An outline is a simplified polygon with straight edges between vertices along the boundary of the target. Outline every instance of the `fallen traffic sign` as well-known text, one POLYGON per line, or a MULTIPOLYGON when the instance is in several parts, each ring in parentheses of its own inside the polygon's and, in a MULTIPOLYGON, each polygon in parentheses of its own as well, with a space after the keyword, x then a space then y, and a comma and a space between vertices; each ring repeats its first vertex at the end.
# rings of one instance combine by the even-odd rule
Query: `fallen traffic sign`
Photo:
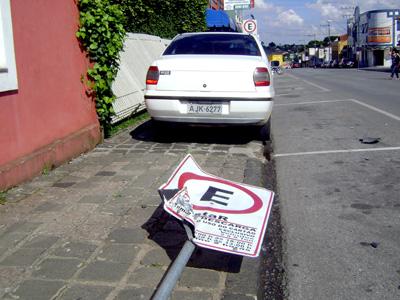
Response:
POLYGON ((246 256, 255 257, 259 255, 273 201, 274 193, 266 189, 235 182, 205 173, 198 165, 189 153, 179 165, 165 184, 159 188, 160 195, 164 201, 164 209, 179 220, 184 220, 194 225, 194 237, 192 241, 199 246, 220 251, 246 256))

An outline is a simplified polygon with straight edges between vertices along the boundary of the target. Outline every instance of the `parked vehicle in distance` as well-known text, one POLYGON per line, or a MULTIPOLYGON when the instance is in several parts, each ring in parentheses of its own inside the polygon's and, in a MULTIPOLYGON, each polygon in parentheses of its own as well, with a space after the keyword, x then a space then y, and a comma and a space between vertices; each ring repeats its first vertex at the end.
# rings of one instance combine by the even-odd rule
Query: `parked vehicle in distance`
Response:
POLYGON ((326 61, 324 61, 321 66, 323 68, 329 68, 330 66, 330 62, 326 61))
POLYGON ((340 62, 339 64, 339 68, 353 68, 354 66, 354 62, 351 60, 343 58, 340 62))
POLYGON ((159 59, 153 62, 148 70, 146 78, 145 103, 148 111, 153 120, 160 122, 175 122, 195 124, 252 125, 260 126, 261 138, 267 141, 270 137, 270 116, 272 111, 274 94, 273 79, 271 75, 271 68, 260 41, 252 35, 242 33, 220 32, 182 33, 174 38, 159 59))
POLYGON ((274 60, 270 62, 271 64, 272 73, 275 74, 281 75, 283 74, 283 70, 280 65, 280 62, 275 60, 274 60))
POLYGON ((291 66, 293 68, 300 68, 300 63, 297 62, 293 62, 291 66))

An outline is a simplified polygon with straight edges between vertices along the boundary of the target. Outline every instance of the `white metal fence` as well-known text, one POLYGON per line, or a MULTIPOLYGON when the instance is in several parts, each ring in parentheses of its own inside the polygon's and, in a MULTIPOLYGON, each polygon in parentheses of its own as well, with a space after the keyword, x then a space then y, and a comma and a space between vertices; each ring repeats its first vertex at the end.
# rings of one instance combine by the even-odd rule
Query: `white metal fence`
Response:
POLYGON ((156 36, 149 35, 145 34, 129 33, 124 44, 124 49, 121 53, 120 64, 120 69, 113 84, 112 89, 116 97, 113 106, 115 113, 112 119, 112 123, 117 122, 135 113, 145 109, 144 102, 144 96, 143 92, 145 87, 145 79, 148 67, 159 56, 169 43, 169 40, 162 39, 156 36))

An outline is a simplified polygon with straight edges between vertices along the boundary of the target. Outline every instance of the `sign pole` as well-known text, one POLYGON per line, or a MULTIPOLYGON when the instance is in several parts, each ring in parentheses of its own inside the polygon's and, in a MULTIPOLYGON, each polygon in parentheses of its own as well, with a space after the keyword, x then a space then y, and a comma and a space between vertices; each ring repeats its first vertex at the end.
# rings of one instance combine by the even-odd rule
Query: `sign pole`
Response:
POLYGON ((185 243, 178 255, 171 266, 167 272, 155 294, 152 299, 155 300, 167 300, 170 296, 185 267, 196 247, 192 240, 193 236, 191 230, 187 224, 183 223, 185 230, 188 235, 189 239, 185 243))

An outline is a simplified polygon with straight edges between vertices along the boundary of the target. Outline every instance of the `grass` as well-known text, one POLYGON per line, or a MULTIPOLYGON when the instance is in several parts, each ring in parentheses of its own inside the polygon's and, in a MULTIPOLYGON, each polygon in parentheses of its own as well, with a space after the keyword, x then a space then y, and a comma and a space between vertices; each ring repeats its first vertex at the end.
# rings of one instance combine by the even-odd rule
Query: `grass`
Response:
POLYGON ((112 126, 109 132, 109 136, 107 137, 111 137, 114 136, 128 128, 147 119, 149 119, 149 114, 145 111, 132 115, 132 116, 117 123, 113 125, 112 126))
POLYGON ((4 192, 0 192, 0 205, 4 205, 7 201, 6 197, 6 193, 4 192))

